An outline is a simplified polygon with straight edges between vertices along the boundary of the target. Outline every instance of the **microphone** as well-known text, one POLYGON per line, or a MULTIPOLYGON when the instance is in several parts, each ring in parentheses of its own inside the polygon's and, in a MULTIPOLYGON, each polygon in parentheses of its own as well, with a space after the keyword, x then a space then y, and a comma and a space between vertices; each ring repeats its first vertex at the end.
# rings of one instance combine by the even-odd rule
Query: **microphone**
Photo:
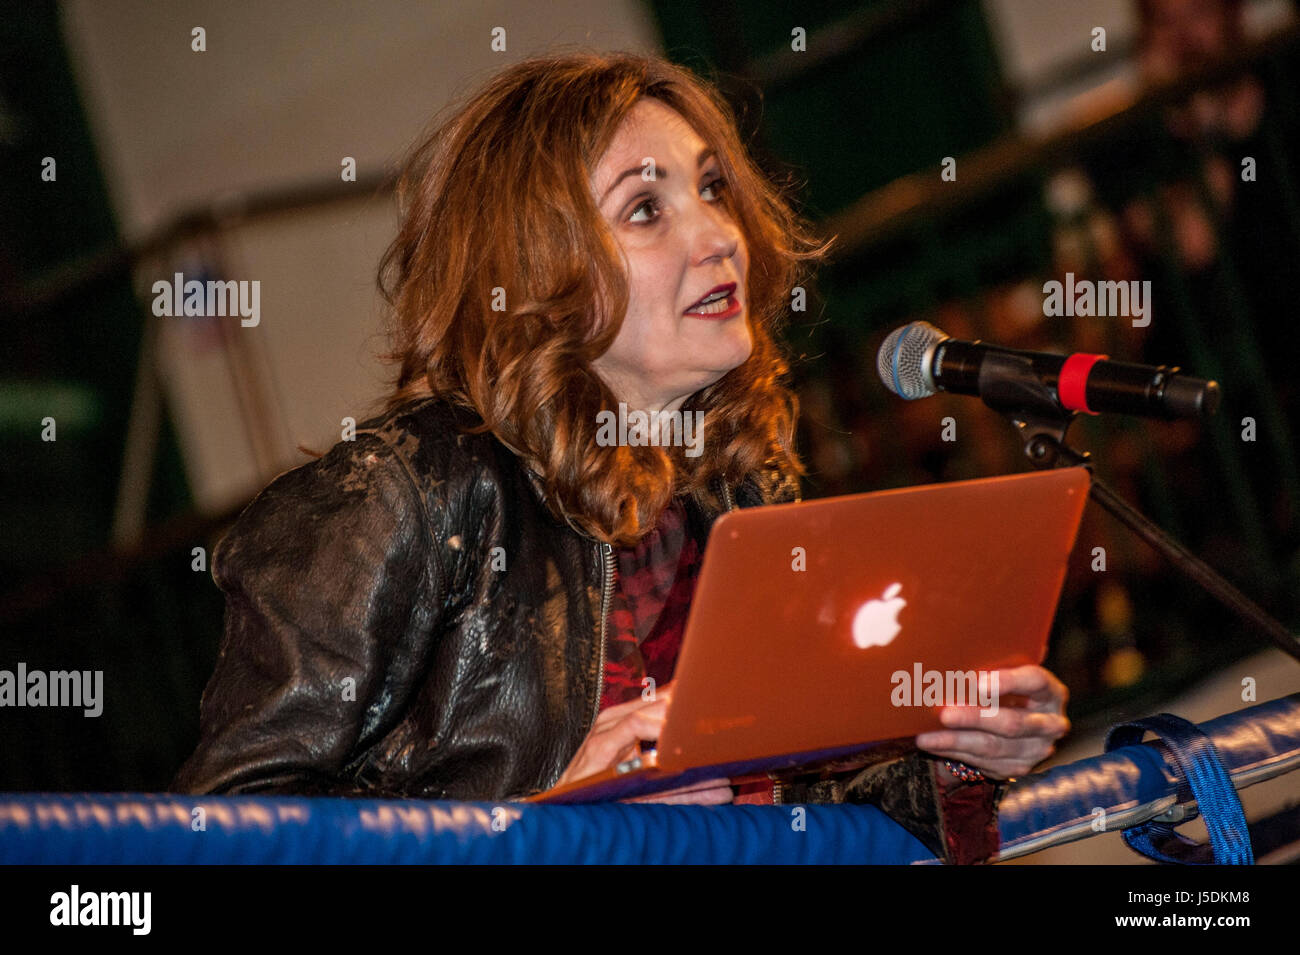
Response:
POLYGON ((1107 356, 1082 353, 1068 355, 1012 350, 982 343, 955 340, 928 322, 916 321, 892 331, 878 351, 878 372, 887 389, 908 400, 930 396, 941 391, 977 396, 994 409, 1004 412, 1060 414, 1113 412, 1165 419, 1196 418, 1216 412, 1221 395, 1217 382, 1183 375, 1178 367, 1156 366, 1110 361, 1107 356))

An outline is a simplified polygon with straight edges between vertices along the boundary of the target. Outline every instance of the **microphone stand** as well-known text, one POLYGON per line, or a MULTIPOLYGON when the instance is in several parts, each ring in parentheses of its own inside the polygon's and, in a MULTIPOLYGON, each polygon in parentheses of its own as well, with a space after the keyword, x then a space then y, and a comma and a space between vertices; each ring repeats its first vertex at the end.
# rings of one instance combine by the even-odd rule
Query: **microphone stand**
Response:
POLYGON ((1300 640, 1281 623, 1262 609, 1229 581, 1154 523, 1123 500, 1094 474, 1089 453, 1077 451, 1064 444, 1065 434, 1074 416, 1074 411, 1066 415, 1007 410, 994 407, 1017 427, 1024 444, 1025 453, 1034 467, 1041 469, 1078 466, 1087 469, 1090 477, 1090 496, 1134 533, 1166 557, 1174 566, 1224 605, 1264 633, 1281 650, 1300 662, 1300 640))

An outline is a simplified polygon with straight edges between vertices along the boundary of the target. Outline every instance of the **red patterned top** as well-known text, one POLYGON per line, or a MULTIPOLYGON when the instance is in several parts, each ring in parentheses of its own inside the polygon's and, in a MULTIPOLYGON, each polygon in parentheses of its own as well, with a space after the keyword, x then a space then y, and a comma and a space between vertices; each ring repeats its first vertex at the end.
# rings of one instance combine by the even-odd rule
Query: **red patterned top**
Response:
MULTIPOLYGON (((617 574, 608 617, 606 668, 601 709, 638 698, 643 693, 643 678, 652 678, 655 686, 662 686, 672 679, 702 558, 702 550, 686 528, 686 514, 683 504, 676 498, 664 512, 655 528, 633 547, 615 549, 617 574)), ((735 803, 773 803, 772 781, 762 779, 737 786, 735 803)))
POLYGON ((685 509, 676 498, 663 513, 656 527, 633 547, 615 549, 617 576, 609 611, 605 679, 600 709, 638 698, 643 690, 642 679, 649 677, 660 687, 672 679, 703 552, 687 531, 685 509))

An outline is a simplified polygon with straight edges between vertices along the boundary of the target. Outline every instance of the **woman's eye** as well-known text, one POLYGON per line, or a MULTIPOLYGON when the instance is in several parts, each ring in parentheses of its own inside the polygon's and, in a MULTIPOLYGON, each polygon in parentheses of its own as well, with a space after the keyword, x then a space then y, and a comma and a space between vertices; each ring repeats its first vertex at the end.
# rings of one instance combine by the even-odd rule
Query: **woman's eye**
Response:
MULTIPOLYGON (((657 218, 659 207, 658 199, 649 196, 633 208, 627 222, 646 224, 657 218), (647 217, 637 218, 642 211, 646 209, 649 214, 647 217)), ((717 202, 721 200, 720 193, 724 192, 728 184, 726 179, 720 176, 711 180, 701 189, 701 193, 712 190, 715 194, 711 201, 717 202)))
POLYGON ((638 220, 635 216, 643 209, 657 209, 657 202, 652 198, 647 198, 640 203, 633 209, 628 221, 633 222, 646 222, 651 220, 645 219, 638 220))

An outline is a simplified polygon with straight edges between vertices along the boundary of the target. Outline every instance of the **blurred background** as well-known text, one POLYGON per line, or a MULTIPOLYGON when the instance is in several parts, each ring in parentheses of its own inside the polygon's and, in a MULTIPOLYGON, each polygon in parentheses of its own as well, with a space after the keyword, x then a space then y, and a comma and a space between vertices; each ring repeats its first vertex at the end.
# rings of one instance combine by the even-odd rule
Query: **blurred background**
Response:
MULTIPOLYGON (((1224 406, 1212 422, 1170 424, 1107 416, 1076 423, 1071 443, 1093 454, 1099 476, 1295 630, 1300 616, 1295 292, 1300 286, 1300 30, 1293 0, 770 0, 412 3, 3 0, 0 16, 0 308, 9 331, 0 378, 0 668, 104 670, 104 715, 49 709, 0 711, 0 790, 162 790, 197 741, 198 700, 215 661, 224 605, 203 557, 248 499, 280 472, 309 460, 297 446, 324 448, 383 390, 381 314, 373 273, 396 222, 388 180, 402 151, 440 110, 510 62, 562 45, 655 52, 713 76, 736 107, 756 157, 775 176, 794 175, 806 215, 839 242, 787 334, 803 409, 799 449, 810 468, 808 498, 1029 470, 1012 427, 974 399, 943 396, 908 404, 886 393, 873 370, 879 341, 897 325, 924 318, 954 336, 1031 349, 1104 352, 1117 359, 1175 365, 1223 384, 1224 406), (184 277, 260 280, 262 319, 153 317, 153 282, 184 277), (1136 329, 1128 318, 1044 317, 1044 282, 1075 279, 1152 281, 1151 325, 1136 329), (41 440, 45 417, 57 420, 57 441, 41 440), (504 27, 506 50, 492 50, 492 28, 504 27), (956 180, 941 178, 944 158, 955 159, 956 180)), ((1261 701, 1300 690, 1300 667, 1208 598, 1093 505, 1081 530, 1046 664, 1069 685, 1075 731, 1055 759, 1095 755, 1108 724, 1165 709, 1199 721, 1242 707, 1246 677, 1261 701)), ((1259 856, 1271 830, 1297 832, 1295 780, 1248 791, 1259 856)), ((1030 861, 1136 861, 1115 835, 1103 835, 1030 861)))

